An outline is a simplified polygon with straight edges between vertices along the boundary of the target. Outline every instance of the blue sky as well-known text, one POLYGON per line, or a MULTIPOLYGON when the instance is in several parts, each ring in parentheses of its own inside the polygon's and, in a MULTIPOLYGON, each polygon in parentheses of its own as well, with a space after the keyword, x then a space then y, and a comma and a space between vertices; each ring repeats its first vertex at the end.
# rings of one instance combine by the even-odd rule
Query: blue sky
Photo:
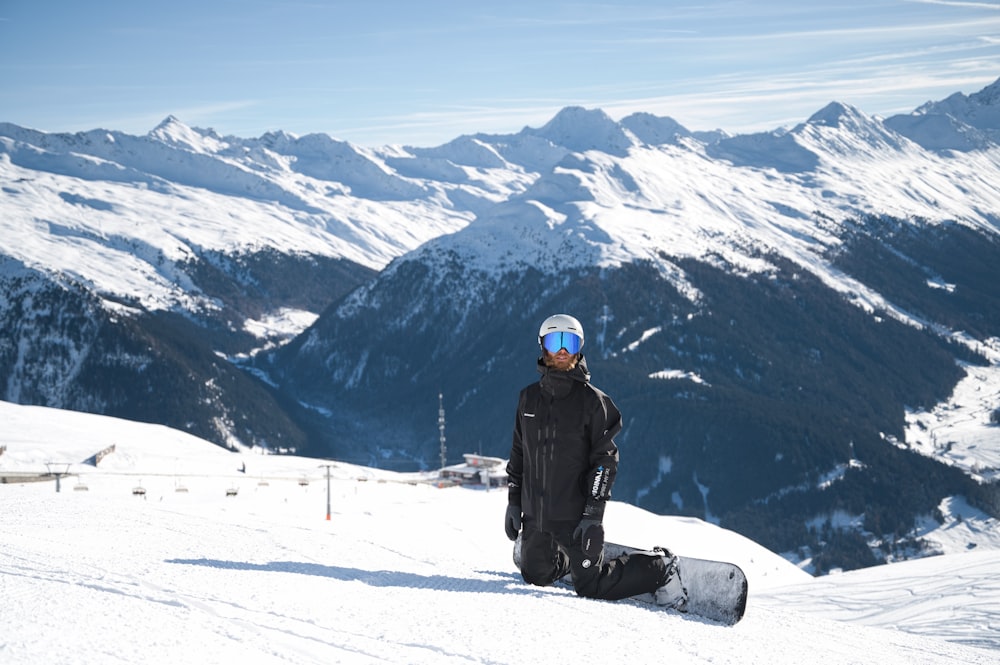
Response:
POLYGON ((803 0, 691 2, 632 0, 621 2, 476 1, 172 0, 71 1, 0 0, 0 120, 50 132, 105 128, 143 135, 171 113, 187 124, 249 138, 278 129, 301 135, 317 131, 362 145, 439 145, 465 133, 514 133, 525 126, 540 127, 566 105, 602 108, 615 120, 638 110, 671 117, 694 131, 719 128, 738 134, 800 123, 831 101, 847 102, 868 113, 889 116, 956 92, 973 93, 1000 78, 1000 0, 854 0, 810 3, 803 0))

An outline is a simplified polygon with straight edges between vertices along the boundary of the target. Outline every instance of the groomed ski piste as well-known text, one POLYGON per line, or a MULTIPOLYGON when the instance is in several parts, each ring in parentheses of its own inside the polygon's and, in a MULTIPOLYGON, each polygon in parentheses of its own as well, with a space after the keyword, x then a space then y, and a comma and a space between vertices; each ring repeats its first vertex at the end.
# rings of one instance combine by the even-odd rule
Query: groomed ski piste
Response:
POLYGON ((515 571, 502 525, 505 491, 436 486, 429 475, 398 474, 314 459, 228 451, 175 430, 103 417, 0 402, 0 477, 47 471, 64 473, 57 493, 54 481, 0 484, 0 660, 4 665, 150 663, 523 663, 626 662, 816 664, 871 663, 997 663, 1000 650, 1000 545, 976 530, 986 523, 975 516, 947 523, 936 537, 954 553, 817 578, 741 536, 696 519, 660 516, 614 501, 606 513, 607 538, 640 546, 667 545, 686 555, 730 559, 747 571, 751 592, 745 619, 731 628, 637 603, 584 600, 565 587, 527 587, 515 571), (960 553, 954 545, 974 536, 981 545, 960 553), (114 445, 97 466, 84 461, 114 445))

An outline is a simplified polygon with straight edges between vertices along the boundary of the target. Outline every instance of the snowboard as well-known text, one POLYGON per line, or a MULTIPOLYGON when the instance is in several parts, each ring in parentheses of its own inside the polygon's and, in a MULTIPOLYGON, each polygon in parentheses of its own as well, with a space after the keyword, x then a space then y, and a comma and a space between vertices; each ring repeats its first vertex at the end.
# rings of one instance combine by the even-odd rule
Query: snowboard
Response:
MULTIPOLYGON (((682 582, 688 593, 688 600, 684 613, 727 625, 734 625, 742 619, 745 611, 748 594, 748 584, 746 576, 737 565, 726 562, 679 556, 678 565, 682 582)), ((624 554, 658 554, 648 550, 607 542, 604 547, 605 560, 616 558, 624 554)), ((666 610, 670 608, 656 605, 653 593, 645 593, 630 598, 666 610)), ((521 539, 520 534, 514 544, 513 557, 515 565, 520 569, 521 539)), ((568 574, 558 582, 563 585, 572 587, 572 582, 568 574)))

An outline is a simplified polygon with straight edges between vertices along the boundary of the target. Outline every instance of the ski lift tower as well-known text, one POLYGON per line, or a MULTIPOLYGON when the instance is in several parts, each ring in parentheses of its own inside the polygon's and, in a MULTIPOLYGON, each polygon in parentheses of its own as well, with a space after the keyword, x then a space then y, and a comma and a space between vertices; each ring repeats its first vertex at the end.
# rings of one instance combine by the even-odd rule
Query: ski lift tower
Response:
POLYGON ((443 469, 446 465, 446 459, 447 453, 445 431, 445 412, 443 406, 443 394, 439 392, 439 417, 438 421, 440 433, 440 454, 441 468, 443 469))
POLYGON ((56 483, 56 492, 61 492, 61 478, 69 473, 70 463, 45 462, 48 471, 48 475, 55 477, 56 483))

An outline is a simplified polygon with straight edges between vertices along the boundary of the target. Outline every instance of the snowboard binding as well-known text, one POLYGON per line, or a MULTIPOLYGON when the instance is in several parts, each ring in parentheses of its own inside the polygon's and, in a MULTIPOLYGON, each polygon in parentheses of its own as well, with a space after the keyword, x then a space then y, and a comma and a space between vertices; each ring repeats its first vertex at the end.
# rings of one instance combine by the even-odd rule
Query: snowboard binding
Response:
POLYGON ((666 568, 664 580, 654 593, 654 601, 658 605, 673 609, 685 614, 688 601, 688 592, 682 581, 679 562, 679 558, 664 547, 654 547, 653 552, 661 556, 665 562, 666 568))

